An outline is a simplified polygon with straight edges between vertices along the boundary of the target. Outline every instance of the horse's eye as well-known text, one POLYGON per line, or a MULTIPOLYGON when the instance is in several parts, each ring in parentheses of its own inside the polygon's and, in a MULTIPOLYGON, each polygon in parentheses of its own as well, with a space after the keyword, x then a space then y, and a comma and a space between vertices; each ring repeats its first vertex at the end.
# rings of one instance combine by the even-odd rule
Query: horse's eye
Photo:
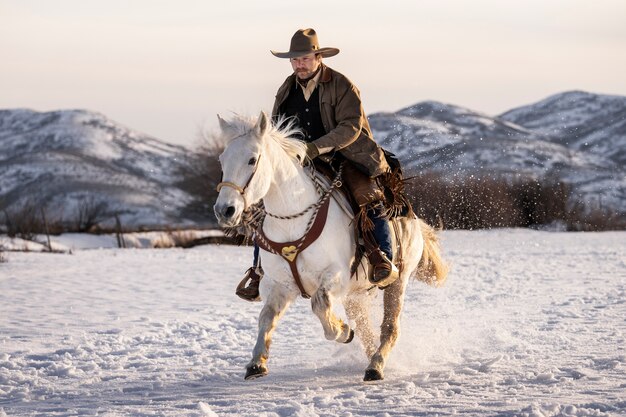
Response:
POLYGON ((249 159, 248 164, 249 165, 255 165, 257 160, 256 157, 253 157, 249 159))

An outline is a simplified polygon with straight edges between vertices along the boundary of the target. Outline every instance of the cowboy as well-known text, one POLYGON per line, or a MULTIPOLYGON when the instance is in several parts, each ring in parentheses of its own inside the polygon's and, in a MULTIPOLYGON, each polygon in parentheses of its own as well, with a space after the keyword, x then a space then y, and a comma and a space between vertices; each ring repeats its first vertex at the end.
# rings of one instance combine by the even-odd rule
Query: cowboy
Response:
MULTIPOLYGON (((329 47, 320 48, 315 30, 310 28, 299 30, 292 36, 289 52, 270 51, 274 56, 289 59, 293 72, 278 89, 273 108, 272 115, 275 122, 279 116, 293 117, 303 134, 302 138, 307 143, 307 156, 332 166, 336 161, 344 161, 343 179, 359 207, 363 207, 373 225, 373 237, 375 242, 365 253, 374 270, 369 281, 382 288, 390 285, 398 276, 398 269, 394 264, 390 228, 382 207, 383 193, 378 184, 377 177, 390 172, 390 166, 381 147, 375 142, 366 116, 362 107, 359 91, 347 77, 325 65, 322 59, 337 55, 340 49, 329 47)), ((237 295, 249 301, 260 300, 258 288, 263 274, 258 262, 259 248, 255 245, 253 266, 248 270, 237 290, 237 295)))

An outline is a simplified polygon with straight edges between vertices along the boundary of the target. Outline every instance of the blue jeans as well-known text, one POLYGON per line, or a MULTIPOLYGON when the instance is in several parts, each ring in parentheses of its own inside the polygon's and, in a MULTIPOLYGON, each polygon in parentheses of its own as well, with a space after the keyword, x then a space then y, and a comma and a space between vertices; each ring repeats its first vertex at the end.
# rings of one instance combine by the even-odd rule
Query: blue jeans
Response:
POLYGON ((393 260, 392 240, 390 227, 387 218, 382 213, 383 208, 381 203, 367 212, 368 216, 374 225, 373 235, 381 251, 385 253, 389 260, 393 260))
POLYGON ((259 247, 256 242, 257 241, 254 241, 253 260, 253 266, 256 267, 258 266, 259 256, 259 247))

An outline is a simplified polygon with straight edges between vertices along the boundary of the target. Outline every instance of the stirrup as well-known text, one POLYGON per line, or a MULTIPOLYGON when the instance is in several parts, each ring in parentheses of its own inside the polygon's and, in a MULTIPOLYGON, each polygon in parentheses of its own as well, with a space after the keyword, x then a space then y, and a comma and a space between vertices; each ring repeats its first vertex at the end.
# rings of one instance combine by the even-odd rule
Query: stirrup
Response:
POLYGON ((378 287, 378 288, 383 289, 395 282, 399 276, 399 271, 395 264, 381 251, 377 251, 380 253, 372 257, 377 261, 371 262, 373 270, 369 278, 370 282, 378 287))
POLYGON ((246 272, 243 278, 238 285, 235 292, 237 296, 247 301, 253 302, 257 301, 261 301, 259 290, 259 284, 263 274, 262 269, 258 274, 256 267, 250 267, 246 272))

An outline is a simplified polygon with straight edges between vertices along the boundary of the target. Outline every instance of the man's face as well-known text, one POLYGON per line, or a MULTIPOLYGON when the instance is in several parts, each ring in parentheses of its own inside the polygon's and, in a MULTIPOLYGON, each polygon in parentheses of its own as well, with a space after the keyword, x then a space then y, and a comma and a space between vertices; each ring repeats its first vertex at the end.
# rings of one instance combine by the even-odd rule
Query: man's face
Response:
POLYGON ((318 68, 320 64, 321 60, 313 53, 312 53, 296 58, 291 58, 290 61, 293 69, 297 76, 301 79, 305 79, 313 75, 318 68))

